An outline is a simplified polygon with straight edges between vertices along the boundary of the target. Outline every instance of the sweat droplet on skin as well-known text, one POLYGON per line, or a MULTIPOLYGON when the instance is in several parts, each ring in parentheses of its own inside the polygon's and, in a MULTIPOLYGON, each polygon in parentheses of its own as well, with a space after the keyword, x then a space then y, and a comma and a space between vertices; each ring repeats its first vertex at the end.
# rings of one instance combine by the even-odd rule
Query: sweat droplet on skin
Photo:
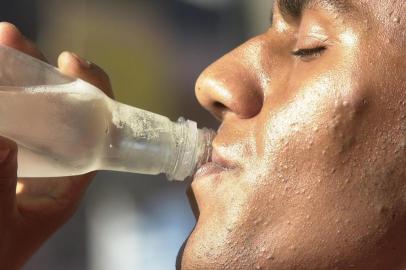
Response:
POLYGON ((394 17, 393 20, 394 23, 399 23, 400 22, 400 18, 398 17, 394 17))

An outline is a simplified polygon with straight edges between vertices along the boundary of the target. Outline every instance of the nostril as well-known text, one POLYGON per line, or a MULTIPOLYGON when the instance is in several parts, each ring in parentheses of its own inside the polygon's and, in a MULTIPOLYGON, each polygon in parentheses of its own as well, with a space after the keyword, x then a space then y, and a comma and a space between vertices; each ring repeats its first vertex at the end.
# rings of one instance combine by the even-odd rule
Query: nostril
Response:
POLYGON ((229 108, 221 102, 216 101, 212 103, 213 111, 215 116, 220 120, 223 118, 225 112, 229 111, 229 108))
POLYGON ((225 110, 227 109, 225 105, 223 103, 219 102, 218 103, 217 101, 213 103, 213 107, 217 110, 225 110))

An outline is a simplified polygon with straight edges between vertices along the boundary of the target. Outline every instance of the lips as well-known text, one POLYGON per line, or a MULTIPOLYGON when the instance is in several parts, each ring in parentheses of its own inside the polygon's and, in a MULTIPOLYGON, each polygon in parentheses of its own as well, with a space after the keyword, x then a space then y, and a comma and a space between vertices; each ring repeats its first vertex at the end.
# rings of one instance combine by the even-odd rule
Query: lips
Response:
POLYGON ((231 161, 228 160, 219 154, 216 150, 217 149, 213 149, 212 156, 210 161, 202 165, 196 172, 194 176, 194 179, 202 178, 207 176, 219 174, 223 172, 228 171, 232 169, 237 166, 233 165, 231 161))
POLYGON ((194 178, 195 179, 201 178, 209 175, 216 174, 220 173, 226 170, 228 170, 227 169, 213 162, 208 162, 199 168, 196 172, 194 178))

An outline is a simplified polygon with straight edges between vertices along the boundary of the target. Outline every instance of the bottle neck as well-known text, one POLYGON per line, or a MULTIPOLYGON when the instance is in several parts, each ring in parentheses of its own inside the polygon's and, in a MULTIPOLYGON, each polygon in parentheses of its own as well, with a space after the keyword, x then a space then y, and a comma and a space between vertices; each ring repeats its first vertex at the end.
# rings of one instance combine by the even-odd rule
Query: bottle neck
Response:
POLYGON ((181 130, 173 133, 179 136, 175 137, 176 146, 173 152, 174 156, 171 160, 169 160, 165 171, 168 179, 181 181, 194 174, 198 167, 207 162, 211 156, 211 145, 214 135, 214 131, 207 129, 198 129, 196 122, 180 118, 176 124, 181 130))
POLYGON ((211 143, 214 136, 214 132, 207 129, 198 129, 195 122, 181 118, 176 122, 170 121, 167 117, 149 112, 113 101, 109 101, 111 115, 111 119, 106 120, 110 123, 106 137, 104 152, 100 160, 100 169, 109 170, 130 172, 157 175, 155 174, 165 173, 169 180, 175 180, 182 181, 193 174, 198 167, 208 161, 211 155, 211 143))

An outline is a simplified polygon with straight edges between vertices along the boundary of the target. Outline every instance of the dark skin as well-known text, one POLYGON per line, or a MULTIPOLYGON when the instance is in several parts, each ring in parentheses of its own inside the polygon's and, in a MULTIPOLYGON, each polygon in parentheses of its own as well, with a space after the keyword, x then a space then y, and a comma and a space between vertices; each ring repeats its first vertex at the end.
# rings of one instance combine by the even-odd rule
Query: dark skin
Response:
MULTIPOLYGON (((351 13, 338 12, 329 5, 314 3, 295 14, 287 12, 275 4, 273 26, 267 32, 248 41, 213 64, 201 74, 196 86, 196 94, 201 104, 222 122, 214 143, 213 163, 203 166, 191 184, 199 211, 198 221, 186 244, 179 263, 181 269, 363 269, 405 269, 406 227, 406 60, 405 52, 406 36, 406 6, 403 1, 353 0, 351 13)), ((15 158, 1 168, 6 189, 2 187, 2 233, 10 239, 2 242, 2 258, 13 258, 13 268, 21 265, 47 237, 72 214, 89 179, 73 181, 78 185, 61 184, 63 207, 54 207, 59 200, 43 198, 52 203, 33 214, 29 220, 38 220, 36 224, 44 224, 42 216, 46 215, 53 225, 47 227, 21 228, 17 210, 20 200, 15 200, 15 158), (10 243, 18 243, 18 247, 9 249, 10 243), (23 240, 21 235, 31 236, 23 240)), ((87 74, 84 69, 74 74, 87 74)))
POLYGON ((406 18, 406 6, 403 1, 339 1, 348 5, 335 8, 331 5, 314 1, 300 11, 275 3, 273 25, 267 32, 248 41, 213 64, 202 73, 196 85, 196 94, 201 104, 222 122, 213 144, 215 153, 212 158, 225 170, 212 169, 210 164, 193 180, 192 187, 199 210, 198 221, 181 254, 180 268, 185 270, 208 269, 377 269, 405 269, 406 227, 406 18))

